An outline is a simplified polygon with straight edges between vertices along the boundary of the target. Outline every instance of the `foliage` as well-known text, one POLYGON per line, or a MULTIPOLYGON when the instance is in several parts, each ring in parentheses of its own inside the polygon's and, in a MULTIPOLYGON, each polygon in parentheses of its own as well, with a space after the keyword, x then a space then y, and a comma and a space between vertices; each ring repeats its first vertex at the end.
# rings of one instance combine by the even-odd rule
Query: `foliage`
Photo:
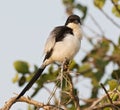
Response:
MULTIPOLYGON (((101 86, 99 84, 100 82, 104 77, 106 73, 106 70, 109 65, 109 64, 113 64, 116 68, 112 70, 112 71, 105 80, 104 83, 105 87, 107 84, 109 87, 109 92, 117 90, 120 91, 119 83, 120 73, 120 36, 116 44, 111 40, 103 34, 100 38, 95 41, 94 42, 94 38, 86 38, 92 47, 92 48, 84 57, 81 62, 81 64, 74 61, 71 62, 69 66, 69 71, 75 72, 76 74, 75 76, 71 75, 65 76, 67 77, 63 79, 62 94, 60 98, 62 102, 62 106, 63 104, 67 109, 68 110, 75 110, 75 105, 71 97, 68 93, 70 93, 71 89, 70 90, 71 85, 70 85, 68 80, 72 80, 74 78, 82 77, 85 79, 87 78, 91 80, 91 86, 92 84, 91 92, 90 96, 88 100, 91 99, 97 98, 99 94, 99 90, 101 90, 101 86)), ((57 80, 58 74, 59 76, 60 70, 59 65, 55 64, 49 67, 47 72, 44 72, 41 77, 40 77, 36 83, 36 87, 35 87, 31 97, 34 97, 41 89, 45 89, 45 84, 49 84, 54 83, 59 89, 60 87, 59 83, 57 82, 61 83, 57 80)), ((14 78, 13 77, 13 82, 17 82, 20 86, 22 86, 29 81, 37 70, 38 68, 35 64, 34 69, 34 71, 30 71, 29 63, 27 62, 21 61, 17 61, 13 64, 17 72, 14 78)), ((66 13, 69 15, 73 13, 74 13, 74 9, 77 9, 83 15, 82 18, 83 24, 85 20, 86 20, 88 12, 88 7, 80 3, 76 2, 76 0, 63 0, 63 3, 66 8, 66 13)), ((114 15, 119 18, 120 16, 120 7, 119 0, 110 0, 113 5, 111 8, 113 15, 114 15)), ((93 3, 95 7, 97 7, 98 10, 102 10, 103 12, 103 8, 106 4, 106 0, 94 0, 93 3)), ((78 96, 78 91, 80 91, 79 88, 75 88, 75 87, 74 83, 71 83, 73 87, 72 90, 73 96, 78 96)), ((120 99, 118 95, 119 94, 111 94, 110 96, 112 100, 112 101, 116 101, 120 99)), ((84 105, 81 106, 82 110, 88 107, 93 102, 86 101, 84 105)), ((106 98, 102 98, 104 99, 100 102, 100 104, 107 103, 110 101, 106 98)), ((111 110, 111 106, 110 107, 106 107, 102 110, 111 110)), ((54 105, 58 104, 58 99, 57 101, 55 97, 54 105)), ((114 36, 115 39, 119 36, 114 36)), ((97 34, 96 37, 98 38, 97 34)))

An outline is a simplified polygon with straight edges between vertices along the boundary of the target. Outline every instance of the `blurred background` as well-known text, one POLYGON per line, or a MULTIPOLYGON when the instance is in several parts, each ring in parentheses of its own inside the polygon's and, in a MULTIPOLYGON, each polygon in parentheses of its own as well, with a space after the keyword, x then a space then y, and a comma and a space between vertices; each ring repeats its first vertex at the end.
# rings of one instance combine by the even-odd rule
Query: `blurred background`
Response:
MULTIPOLYGON (((52 1, 46 0, 41 0, 43 1, 37 0, 36 1, 30 0, 22 0, 18 1, 14 0, 5 0, 0 2, 0 62, 0 67, 1 67, 0 71, 1 75, 0 80, 0 109, 4 105, 5 101, 16 95, 13 93, 18 93, 22 90, 26 83, 26 80, 22 86, 18 84, 22 76, 19 72, 15 70, 15 65, 13 65, 15 61, 19 60, 20 61, 26 61, 29 66, 30 71, 35 71, 34 65, 40 66, 43 58, 43 50, 45 42, 50 32, 55 26, 64 25, 68 15, 73 14, 73 13, 79 15, 82 19, 83 37, 81 45, 81 48, 79 52, 75 57, 75 61, 71 69, 72 70, 78 73, 73 80, 74 86, 79 92, 78 96, 82 99, 96 98, 105 93, 101 90, 99 84, 101 82, 107 85, 110 80, 114 78, 113 82, 117 82, 119 78, 120 68, 120 0, 50 0, 52 1)), ((43 88, 39 93, 35 94, 34 99, 38 100, 41 102, 45 103, 49 96, 49 92, 48 94, 43 88)), ((10 110, 26 110, 29 108, 27 104, 20 103, 16 103, 10 110)), ((33 89, 27 92, 26 96, 32 93, 34 93, 35 89, 33 89)), ((45 86, 49 87, 53 87, 53 84, 45 86)), ((83 101, 80 103, 85 104, 85 102, 83 101)))

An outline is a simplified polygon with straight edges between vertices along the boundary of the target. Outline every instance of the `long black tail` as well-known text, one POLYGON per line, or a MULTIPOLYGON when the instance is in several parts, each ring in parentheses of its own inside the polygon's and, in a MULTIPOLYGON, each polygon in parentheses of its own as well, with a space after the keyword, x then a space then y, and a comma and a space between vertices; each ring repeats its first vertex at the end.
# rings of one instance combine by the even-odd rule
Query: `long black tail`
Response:
POLYGON ((25 92, 31 88, 31 87, 40 76, 44 70, 45 68, 46 67, 42 67, 38 69, 38 70, 30 81, 26 86, 21 92, 16 99, 17 100, 18 99, 25 94, 25 92))

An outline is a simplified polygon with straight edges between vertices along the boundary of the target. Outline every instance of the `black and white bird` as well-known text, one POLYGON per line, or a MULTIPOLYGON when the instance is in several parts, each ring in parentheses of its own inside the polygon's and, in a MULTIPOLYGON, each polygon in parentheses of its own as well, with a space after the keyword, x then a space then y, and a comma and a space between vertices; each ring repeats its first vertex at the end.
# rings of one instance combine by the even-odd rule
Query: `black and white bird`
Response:
POLYGON ((50 34, 46 42, 44 50, 45 57, 41 66, 30 81, 18 96, 16 99, 18 99, 25 94, 25 92, 31 88, 31 87, 40 76, 46 67, 48 65, 52 63, 58 61, 56 62, 61 62, 61 63, 66 59, 70 60, 74 58, 73 57, 77 54, 76 53, 79 51, 81 42, 82 34, 81 24, 80 17, 77 15, 70 15, 67 20, 65 24, 66 25, 55 27, 53 30, 50 34))

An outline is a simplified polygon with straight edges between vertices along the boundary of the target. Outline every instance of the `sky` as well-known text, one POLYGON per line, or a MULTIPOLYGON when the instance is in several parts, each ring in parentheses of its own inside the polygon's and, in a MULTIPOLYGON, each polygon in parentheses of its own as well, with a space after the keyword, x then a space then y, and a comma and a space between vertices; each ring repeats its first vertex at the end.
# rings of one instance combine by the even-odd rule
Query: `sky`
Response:
MULTIPOLYGON (((22 89, 17 86, 17 84, 13 84, 12 82, 12 78, 13 78, 16 72, 14 69, 13 65, 14 61, 19 60, 24 60, 29 62, 31 67, 35 64, 40 65, 42 61, 43 49, 46 40, 50 32, 55 26, 62 25, 65 23, 67 17, 65 13, 65 9, 63 5, 62 4, 61 0, 41 0, 43 1, 37 0, 0 0, 0 68, 1 66, 0 73, 1 74, 0 81, 0 109, 2 105, 3 106, 4 102, 7 100, 15 95, 12 93, 19 93, 22 89)), ((105 31, 105 35, 116 42, 118 41, 113 38, 114 35, 118 36, 119 34, 119 30, 115 26, 111 27, 111 25, 110 21, 105 18, 99 11, 94 8, 92 2, 89 0, 84 0, 83 3, 84 4, 89 6, 90 12, 96 19, 98 21, 105 31), (107 25, 104 24, 106 23, 107 25)), ((26 105, 19 103, 18 103, 13 106, 11 110, 26 110, 26 105)), ((89 45, 85 44, 86 43, 84 37, 82 43, 82 48, 86 50, 89 50, 89 45)), ((86 24, 93 27, 94 28, 95 28, 97 32, 98 30, 93 24, 90 20, 89 16, 87 20, 86 19, 86 24)), ((80 51, 76 57, 76 58, 80 60, 84 54, 80 51)), ((105 8, 109 14, 110 15, 112 15, 110 10, 109 9, 110 3, 107 4, 105 8)), ((47 99, 43 91, 41 94, 40 92, 41 99, 47 99)), ((114 17, 114 20, 118 21, 119 19, 114 17)), ((74 12, 78 14, 77 10, 74 12)), ((81 0, 77 0, 78 2, 81 0)))
MULTIPOLYGON (((13 62, 17 60, 23 60, 27 61, 33 66, 32 64, 35 64, 40 65, 43 51, 43 47, 45 42, 45 39, 48 37, 49 33, 53 28, 53 27, 64 23, 63 21, 66 19, 63 6, 61 5, 61 1, 57 1, 55 0, 54 2, 46 0, 41 0, 43 1, 37 0, 34 1, 30 0, 19 0, 21 1, 15 0, 1 0, 0 3, 0 54, 0 65, 1 69, 0 70, 1 75, 0 80, 0 91, 1 89, 0 96, 0 108, 4 103, 4 102, 10 98, 15 95, 12 93, 19 93, 22 88, 18 88, 17 84, 13 84, 12 82, 12 78, 13 78, 16 72, 13 66, 13 62)), ((11 109, 14 110, 20 107, 21 108, 20 104, 19 104, 11 109)))

